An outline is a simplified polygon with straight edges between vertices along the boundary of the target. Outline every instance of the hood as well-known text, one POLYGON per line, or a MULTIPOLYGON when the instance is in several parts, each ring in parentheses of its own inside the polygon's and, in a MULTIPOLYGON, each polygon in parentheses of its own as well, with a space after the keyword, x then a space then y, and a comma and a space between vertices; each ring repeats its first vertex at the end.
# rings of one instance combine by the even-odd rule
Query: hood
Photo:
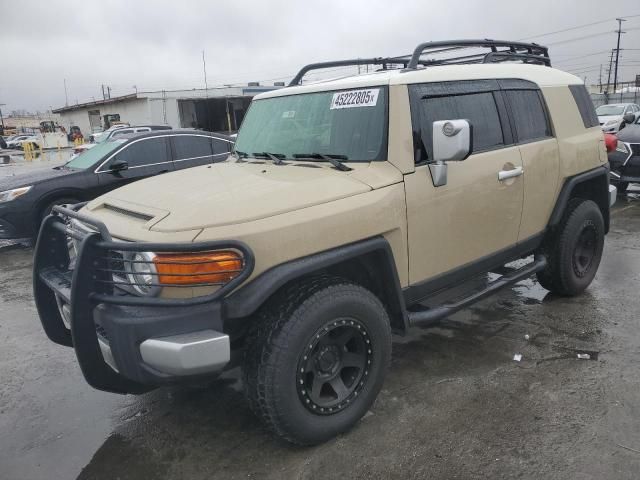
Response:
POLYGON ((598 116, 599 122, 603 123, 603 124, 607 122, 607 121, 614 120, 619 121, 623 118, 622 117, 621 115, 605 115, 601 116, 598 116))
POLYGON ((640 143, 640 125, 635 124, 631 124, 626 126, 622 129, 616 134, 619 140, 624 142, 631 143, 640 143))
POLYGON ((116 206, 133 214, 140 213, 154 217, 145 225, 152 230, 164 232, 186 231, 249 222, 371 191, 374 183, 376 187, 401 181, 403 175, 385 162, 375 162, 382 164, 378 169, 381 173, 367 173, 370 164, 356 165, 352 172, 343 172, 327 167, 324 163, 291 162, 283 166, 275 165, 270 162, 259 162, 251 161, 246 163, 226 162, 183 170, 155 177, 117 189, 88 204, 88 209, 99 216, 99 209, 116 206), (386 182, 380 182, 383 176, 388 178, 386 182))
POLYGON ((0 176, 0 191, 4 191, 16 188, 38 184, 49 179, 72 174, 77 173, 77 170, 65 169, 39 169, 32 171, 10 176, 0 176))

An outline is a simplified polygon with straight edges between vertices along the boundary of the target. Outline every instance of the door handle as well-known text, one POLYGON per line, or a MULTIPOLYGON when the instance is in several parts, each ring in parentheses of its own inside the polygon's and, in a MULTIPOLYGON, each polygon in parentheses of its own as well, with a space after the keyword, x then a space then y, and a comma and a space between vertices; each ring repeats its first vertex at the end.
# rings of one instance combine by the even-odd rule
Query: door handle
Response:
POLYGON ((518 167, 508 170, 502 170, 498 172, 498 181, 502 181, 520 176, 524 173, 524 171, 522 167, 518 167))

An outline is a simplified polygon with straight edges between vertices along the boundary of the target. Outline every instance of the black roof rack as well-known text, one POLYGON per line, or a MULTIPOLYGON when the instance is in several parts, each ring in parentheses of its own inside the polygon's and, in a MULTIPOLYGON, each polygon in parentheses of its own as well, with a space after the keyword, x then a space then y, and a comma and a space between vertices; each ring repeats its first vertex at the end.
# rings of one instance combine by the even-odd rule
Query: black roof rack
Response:
POLYGON ((476 39, 474 40, 460 40, 425 42, 417 46, 412 54, 393 57, 380 57, 333 61, 310 64, 302 68, 288 85, 291 86, 299 85, 304 77, 309 71, 335 67, 366 65, 381 65, 383 70, 402 68, 406 70, 414 70, 421 66, 482 63, 494 63, 508 61, 521 61, 525 63, 541 64, 550 67, 551 63, 548 53, 548 48, 537 44, 486 39, 476 39), (464 55, 454 56, 446 55, 466 49, 484 49, 464 55), (440 56, 444 53, 447 57, 424 59, 423 56, 430 55, 440 56))
MULTIPOLYGON (((403 68, 407 68, 411 59, 409 54, 404 56, 392 57, 359 58, 357 59, 331 61, 309 64, 302 68, 290 82, 289 86, 299 85, 304 75, 310 71, 328 68, 339 67, 365 65, 381 65, 383 70, 403 68)), ((428 62, 419 59, 418 63, 426 66, 428 62)))

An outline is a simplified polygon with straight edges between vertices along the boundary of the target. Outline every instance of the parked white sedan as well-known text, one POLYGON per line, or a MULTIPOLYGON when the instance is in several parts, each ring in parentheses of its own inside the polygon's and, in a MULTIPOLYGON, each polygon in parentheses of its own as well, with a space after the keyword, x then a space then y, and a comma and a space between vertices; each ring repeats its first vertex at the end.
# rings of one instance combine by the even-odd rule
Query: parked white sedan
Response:
POLYGON ((634 123, 640 116, 640 105, 629 103, 621 103, 617 104, 612 104, 602 105, 595 110, 598 116, 599 122, 604 132, 609 133, 613 133, 617 132, 627 124, 634 123), (630 115, 633 115, 633 121, 628 121, 630 115))

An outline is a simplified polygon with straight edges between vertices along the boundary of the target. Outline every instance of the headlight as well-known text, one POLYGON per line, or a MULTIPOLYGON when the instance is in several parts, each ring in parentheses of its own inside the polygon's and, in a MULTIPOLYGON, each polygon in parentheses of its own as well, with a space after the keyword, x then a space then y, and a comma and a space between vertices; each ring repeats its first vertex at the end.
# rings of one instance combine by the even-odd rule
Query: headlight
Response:
POLYGON ((605 123, 605 126, 613 125, 618 123, 620 121, 613 119, 615 120, 610 120, 605 123))
POLYGON ((130 252, 124 255, 124 263, 127 274, 127 281, 136 293, 143 296, 157 296, 163 287, 202 287, 221 286, 229 282, 240 274, 244 267, 244 259, 240 253, 229 250, 194 253, 172 253, 130 252))
POLYGON ((616 151, 624 154, 628 154, 629 152, 629 150, 628 146, 624 143, 619 141, 616 148, 616 151))
POLYGON ((26 186, 6 191, 0 192, 0 203, 7 202, 13 200, 18 197, 27 193, 33 186, 26 186))
POLYGON ((127 274, 127 278, 135 292, 144 296, 150 296, 157 295, 159 291, 157 272, 154 263, 155 255, 150 252, 131 252, 126 258, 125 263, 127 274))

